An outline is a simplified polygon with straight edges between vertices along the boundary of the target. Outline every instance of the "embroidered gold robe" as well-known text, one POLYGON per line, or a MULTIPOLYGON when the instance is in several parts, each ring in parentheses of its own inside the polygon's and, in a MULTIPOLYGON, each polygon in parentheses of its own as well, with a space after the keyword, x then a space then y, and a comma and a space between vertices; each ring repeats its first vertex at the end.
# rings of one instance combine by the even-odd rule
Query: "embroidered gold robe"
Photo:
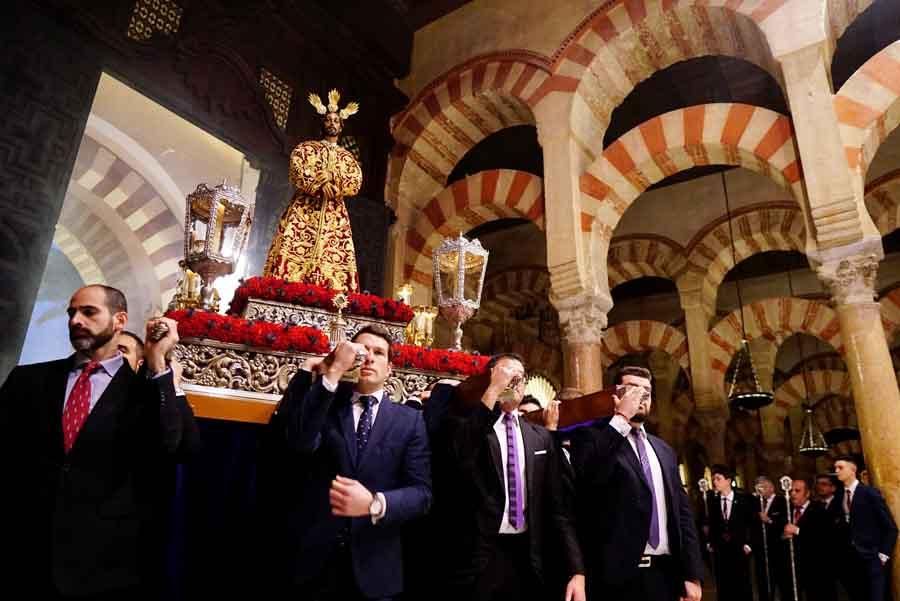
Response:
POLYGON ((291 203, 282 215, 266 260, 264 275, 331 287, 337 290, 358 291, 358 279, 355 255, 349 219, 343 197, 358 194, 362 181, 361 168, 353 155, 344 148, 326 141, 308 141, 297 146, 292 153, 290 161, 290 180, 297 190, 291 203), (335 199, 326 200, 320 188, 327 182, 333 183, 338 190, 335 199))

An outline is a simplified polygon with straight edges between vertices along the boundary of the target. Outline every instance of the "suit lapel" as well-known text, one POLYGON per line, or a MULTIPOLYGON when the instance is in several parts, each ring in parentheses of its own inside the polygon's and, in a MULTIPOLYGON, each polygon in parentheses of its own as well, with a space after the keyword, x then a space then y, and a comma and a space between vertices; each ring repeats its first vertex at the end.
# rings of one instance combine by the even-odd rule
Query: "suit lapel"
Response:
POLYGON ((339 408, 337 413, 340 424, 340 429, 345 442, 347 454, 350 460, 350 464, 355 468, 357 467, 357 453, 356 432, 354 426, 353 407, 351 401, 352 395, 352 391, 348 393, 347 389, 343 387, 339 387, 336 393, 335 403, 339 403, 339 408))
POLYGON ((492 428, 488 435, 488 444, 492 462, 497 480, 499 483, 500 490, 504 490, 504 481, 502 459, 500 446, 500 442, 495 430, 492 428))
POLYGON ((532 499, 532 494, 535 490, 534 483, 534 451, 539 450, 540 440, 538 433, 533 428, 532 424, 526 422, 520 415, 519 422, 523 440, 525 463, 525 476, 526 494, 529 502, 529 506, 533 506, 532 499))
POLYGON ((360 460, 360 470, 367 460, 372 454, 372 450, 378 447, 387 436, 394 424, 394 420, 391 419, 391 415, 396 408, 388 395, 384 393, 380 401, 368 442, 360 460))
POLYGON ((630 440, 627 440, 627 435, 625 442, 622 447, 626 462, 630 467, 638 480, 643 483, 647 490, 650 491, 650 486, 645 477, 641 464, 634 447, 632 445, 630 440))
POLYGON ((75 354, 56 363, 50 373, 48 382, 52 389, 52 394, 47 397, 53 400, 50 409, 50 433, 59 454, 63 454, 62 415, 65 402, 69 375, 74 366, 75 354))
POLYGON ((115 419, 115 415, 128 400, 127 392, 132 380, 134 373, 129 364, 124 360, 93 408, 89 413, 73 445, 72 453, 77 450, 80 441, 89 440, 93 434, 104 428, 108 428, 115 419))

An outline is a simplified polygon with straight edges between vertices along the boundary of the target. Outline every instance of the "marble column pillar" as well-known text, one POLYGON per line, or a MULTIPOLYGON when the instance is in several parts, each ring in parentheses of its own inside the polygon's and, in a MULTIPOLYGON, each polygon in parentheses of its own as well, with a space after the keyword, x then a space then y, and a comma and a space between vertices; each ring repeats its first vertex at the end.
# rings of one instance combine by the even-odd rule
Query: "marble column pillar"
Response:
POLYGON ((603 388, 603 368, 601 360, 601 346, 603 329, 607 326, 607 313, 612 304, 610 299, 591 295, 580 295, 565 299, 553 301, 559 313, 562 331, 563 345, 564 378, 562 398, 576 396, 598 391, 603 388))
POLYGON ((4 16, 0 30, 6 49, 0 57, 0 142, 0 180, 0 240, 0 306, 3 316, 0 334, 0 381, 17 364, 74 164, 101 71, 99 58, 87 43, 36 12, 30 3, 13 3, 4 16))
POLYGON ((704 305, 701 295, 701 282, 697 274, 690 273, 679 279, 678 284, 681 305, 685 313, 685 327, 690 358, 690 376, 695 405, 699 409, 715 409, 723 406, 722 395, 716 393, 717 387, 714 382, 715 373, 712 369, 709 354, 709 332, 710 310, 704 305))
MULTIPOLYGON (((650 354, 648 363, 653 376, 654 401, 652 411, 655 421, 659 424, 658 435, 674 446, 674 391, 679 377, 679 365, 665 352, 655 351, 650 354)), ((676 448, 676 452, 681 450, 676 448)))
MULTIPOLYGON (((819 267, 818 274, 829 289, 836 306, 861 436, 861 440, 867 466, 876 486, 880 488, 895 519, 900 519, 900 439, 896 432, 900 419, 900 394, 881 320, 880 305, 874 301, 874 286, 879 258, 874 254, 851 256, 819 267)), ((894 600, 900 600, 900 562, 894 561, 893 566, 894 600)), ((899 546, 892 555, 898 557, 899 546)))
POLYGON ((730 465, 725 450, 725 435, 728 418, 728 411, 723 402, 718 408, 697 408, 694 413, 694 417, 700 428, 699 437, 706 450, 708 465, 719 464, 730 465))

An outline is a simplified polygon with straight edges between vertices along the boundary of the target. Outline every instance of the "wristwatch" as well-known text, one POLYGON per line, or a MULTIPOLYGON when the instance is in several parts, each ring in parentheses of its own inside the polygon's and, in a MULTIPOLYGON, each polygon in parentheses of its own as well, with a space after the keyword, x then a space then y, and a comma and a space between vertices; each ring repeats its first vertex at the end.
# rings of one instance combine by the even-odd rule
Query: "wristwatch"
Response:
POLYGON ((379 495, 375 494, 369 508, 369 512, 371 516, 376 517, 381 515, 383 507, 380 499, 379 495))

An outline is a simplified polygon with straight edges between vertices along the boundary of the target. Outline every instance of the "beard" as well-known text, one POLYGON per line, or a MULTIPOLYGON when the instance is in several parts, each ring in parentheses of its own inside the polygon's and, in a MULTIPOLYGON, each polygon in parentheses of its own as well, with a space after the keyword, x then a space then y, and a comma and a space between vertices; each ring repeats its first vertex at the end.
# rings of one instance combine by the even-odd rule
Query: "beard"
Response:
POLYGON ((647 414, 645 413, 638 412, 632 417, 630 421, 638 423, 642 423, 646 421, 647 417, 647 414))
POLYGON ((75 350, 81 352, 91 352, 107 344, 115 336, 114 321, 110 320, 106 328, 96 334, 84 329, 74 329, 70 328, 69 333, 70 342, 75 350))
POLYGON ((338 136, 341 132, 341 126, 337 124, 333 124, 325 123, 323 127, 324 131, 327 136, 338 136))

